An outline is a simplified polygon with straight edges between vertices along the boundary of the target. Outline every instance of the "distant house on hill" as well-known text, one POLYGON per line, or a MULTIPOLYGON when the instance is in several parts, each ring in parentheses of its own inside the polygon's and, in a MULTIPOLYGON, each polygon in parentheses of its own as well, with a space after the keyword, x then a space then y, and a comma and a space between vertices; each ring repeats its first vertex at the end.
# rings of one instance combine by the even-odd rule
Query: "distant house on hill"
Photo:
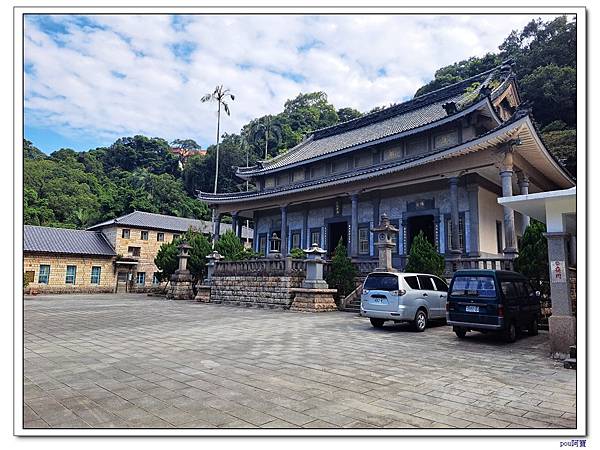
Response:
MULTIPOLYGON (((86 230, 78 230, 24 225, 24 272, 30 288, 35 291, 56 293, 67 292, 118 292, 130 291, 143 292, 159 285, 154 259, 161 245, 167 242, 172 242, 191 228, 209 236, 212 224, 208 221, 135 211, 129 214, 94 225, 86 230)), ((253 230, 244 226, 238 226, 235 230, 245 243, 251 247, 253 240, 253 230)), ((221 224, 221 232, 233 229, 231 224, 221 224)))

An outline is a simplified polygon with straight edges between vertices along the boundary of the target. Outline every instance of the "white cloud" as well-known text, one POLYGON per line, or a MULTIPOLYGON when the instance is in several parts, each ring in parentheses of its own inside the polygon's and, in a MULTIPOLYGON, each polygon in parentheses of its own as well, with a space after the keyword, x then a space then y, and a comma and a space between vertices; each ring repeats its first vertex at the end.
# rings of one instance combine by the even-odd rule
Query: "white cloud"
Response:
POLYGON ((49 129, 60 134, 109 141, 121 136, 138 133, 170 139, 192 137, 205 147, 215 141, 215 105, 202 104, 198 99, 222 83, 237 95, 231 105, 232 116, 223 118, 223 132, 236 132, 252 118, 281 110, 286 99, 293 98, 300 92, 326 91, 335 107, 352 106, 363 111, 409 98, 440 67, 468 57, 494 51, 512 29, 521 28, 531 16, 271 16, 190 16, 175 24, 171 16, 117 16, 56 16, 49 22, 30 16, 25 27, 25 58, 27 66, 25 100, 27 125, 49 129), (173 50, 177 44, 195 50, 178 58, 173 50))

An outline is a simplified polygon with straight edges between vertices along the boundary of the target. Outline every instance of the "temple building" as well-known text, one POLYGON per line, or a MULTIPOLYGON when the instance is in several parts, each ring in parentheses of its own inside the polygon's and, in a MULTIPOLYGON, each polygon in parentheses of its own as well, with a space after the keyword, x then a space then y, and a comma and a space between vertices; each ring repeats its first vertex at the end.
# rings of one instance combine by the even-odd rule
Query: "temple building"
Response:
POLYGON ((394 267, 403 268, 413 240, 420 231, 448 259, 511 259, 518 254, 517 243, 529 221, 527 217, 497 203, 499 197, 569 188, 575 185, 574 180, 546 148, 527 109, 523 108, 515 75, 509 62, 460 82, 356 119, 316 131, 287 152, 248 168, 237 168, 237 176, 256 185, 254 191, 212 194, 201 192, 198 197, 217 210, 219 216, 231 214, 238 229, 247 218, 255 222, 254 249, 266 255, 275 244, 285 256, 293 247, 306 248, 316 242, 331 255, 340 239, 347 247, 354 260, 373 260, 377 256, 372 229, 384 212, 399 230, 394 249, 394 267), (282 240, 271 239, 274 234, 282 240))

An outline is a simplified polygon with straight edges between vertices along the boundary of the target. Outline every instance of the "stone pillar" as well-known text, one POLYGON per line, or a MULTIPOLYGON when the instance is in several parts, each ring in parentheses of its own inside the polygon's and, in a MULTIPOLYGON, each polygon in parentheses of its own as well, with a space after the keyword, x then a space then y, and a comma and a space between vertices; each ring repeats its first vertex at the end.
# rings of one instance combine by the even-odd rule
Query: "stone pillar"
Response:
POLYGON ((479 218, 478 201, 479 185, 472 185, 467 188, 469 209, 469 224, 470 232, 469 241, 470 247, 469 256, 474 257, 480 257, 479 232, 479 218))
POLYGON ((215 243, 219 240, 221 225, 222 214, 216 214, 216 216, 214 222, 214 227, 213 234, 214 238, 213 239, 214 243, 215 243))
MULTIPOLYGON (((518 183, 521 195, 527 195, 529 192, 529 177, 522 172, 518 172, 518 183)), ((527 227, 530 223, 530 217, 526 215, 522 215, 522 233, 524 234, 527 227)))
POLYGON ((458 188, 459 176, 454 176, 449 178, 450 192, 451 216, 451 239, 449 253, 458 256, 461 254, 459 235, 459 209, 458 188))
POLYGON ((549 334, 551 351, 559 356, 563 356, 569 353, 569 346, 576 344, 576 319, 573 315, 571 294, 569 285, 568 262, 568 242, 570 234, 562 232, 550 232, 543 234, 546 236, 548 245, 548 255, 550 270, 550 286, 551 294, 552 314, 549 318, 549 334))
POLYGON ((303 216, 302 235, 302 241, 301 246, 302 248, 306 248, 310 247, 312 243, 309 242, 308 216, 308 210, 307 208, 304 212, 303 216))
POLYGON ((379 259, 378 265, 375 271, 391 272, 395 271, 392 264, 392 249, 395 247, 392 239, 394 234, 397 234, 399 230, 392 225, 391 224, 389 219, 386 214, 382 214, 379 226, 373 228, 371 231, 377 234, 377 243, 376 245, 378 249, 379 259))
MULTIPOLYGON (((515 229, 514 216, 514 210, 507 206, 503 206, 503 218, 505 242, 505 248, 503 251, 504 255, 510 258, 513 258, 517 256, 517 250, 515 229)), ((513 195, 512 188, 513 164, 513 155, 512 150, 506 150, 500 173, 502 184, 502 197, 509 197, 513 195)))
POLYGON ((281 247, 280 252, 281 250, 281 255, 285 257, 288 253, 287 249, 288 245, 287 232, 287 206, 282 206, 281 209, 281 247))
MULTIPOLYGON (((378 196, 373 199, 373 216, 372 221, 374 227, 379 222, 380 212, 380 208, 381 198, 378 196)), ((378 256, 378 248, 376 245, 374 248, 374 256, 378 256)), ((375 241, 377 237, 374 235, 373 240, 375 243, 375 241)))
POLYGON ((352 207, 351 210, 351 221, 350 254, 352 258, 358 257, 358 194, 354 192, 351 196, 352 207))
POLYGON ((232 232, 237 235, 238 235, 238 229, 239 221, 239 217, 237 212, 233 212, 232 215, 232 232))

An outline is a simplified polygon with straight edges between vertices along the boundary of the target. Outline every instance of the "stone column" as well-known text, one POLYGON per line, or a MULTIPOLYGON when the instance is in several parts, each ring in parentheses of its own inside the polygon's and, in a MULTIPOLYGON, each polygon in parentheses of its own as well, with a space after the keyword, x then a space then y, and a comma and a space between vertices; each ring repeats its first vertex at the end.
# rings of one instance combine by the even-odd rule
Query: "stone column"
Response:
POLYGON ((470 234, 469 238, 470 242, 470 247, 469 256, 476 257, 480 257, 479 234, 479 222, 478 199, 479 185, 472 185, 467 187, 469 210, 469 222, 470 234))
POLYGON ((238 235, 238 229, 239 221, 239 217, 237 212, 233 212, 232 215, 232 232, 237 235, 238 235))
MULTIPOLYGON (((373 223, 373 227, 374 227, 379 223, 380 215, 380 208, 381 198, 378 196, 373 199, 373 217, 372 221, 373 223)), ((379 248, 378 247, 374 245, 374 256, 378 257, 379 248)), ((373 239, 374 243, 377 238, 374 234, 373 239)))
POLYGON ((576 319, 573 315, 572 308, 572 301, 569 284, 568 265, 568 242, 570 234, 562 232, 550 232, 543 234, 546 236, 548 245, 548 256, 550 268, 550 284, 552 308, 552 314, 549 318, 549 329, 550 345, 552 353, 568 354, 570 346, 576 344, 576 319))
POLYGON ((352 207, 351 210, 351 221, 350 254, 352 258, 358 257, 358 194, 354 192, 351 196, 352 207))
MULTIPOLYGON (((508 257, 513 258, 517 256, 517 250, 514 219, 514 210, 507 206, 503 206, 503 218, 505 241, 505 248, 503 251, 504 255, 508 257)), ((506 150, 500 173, 502 184, 502 197, 509 197, 513 195, 512 188, 513 164, 513 155, 512 150, 506 150)))
MULTIPOLYGON (((522 172, 518 172, 518 183, 521 195, 527 195, 529 191, 529 177, 522 172)), ((522 214, 522 223, 523 221, 522 233, 524 234, 527 227, 530 223, 530 217, 522 214)))
POLYGON ((287 249, 288 245, 287 232, 287 206, 281 206, 281 245, 280 249, 281 255, 285 257, 288 253, 287 249))
POLYGON ((216 216, 214 222, 214 231, 213 229, 214 243, 215 243, 219 240, 221 224, 222 214, 216 214, 216 216))
POLYGON ((451 240, 449 252, 450 253, 456 256, 461 254, 459 235, 459 209, 458 188, 459 176, 454 176, 449 178, 450 192, 451 216, 451 240))
POLYGON ((313 244, 309 242, 308 217, 308 210, 307 208, 304 212, 303 216, 302 235, 302 241, 301 246, 304 250, 308 248, 313 244))

